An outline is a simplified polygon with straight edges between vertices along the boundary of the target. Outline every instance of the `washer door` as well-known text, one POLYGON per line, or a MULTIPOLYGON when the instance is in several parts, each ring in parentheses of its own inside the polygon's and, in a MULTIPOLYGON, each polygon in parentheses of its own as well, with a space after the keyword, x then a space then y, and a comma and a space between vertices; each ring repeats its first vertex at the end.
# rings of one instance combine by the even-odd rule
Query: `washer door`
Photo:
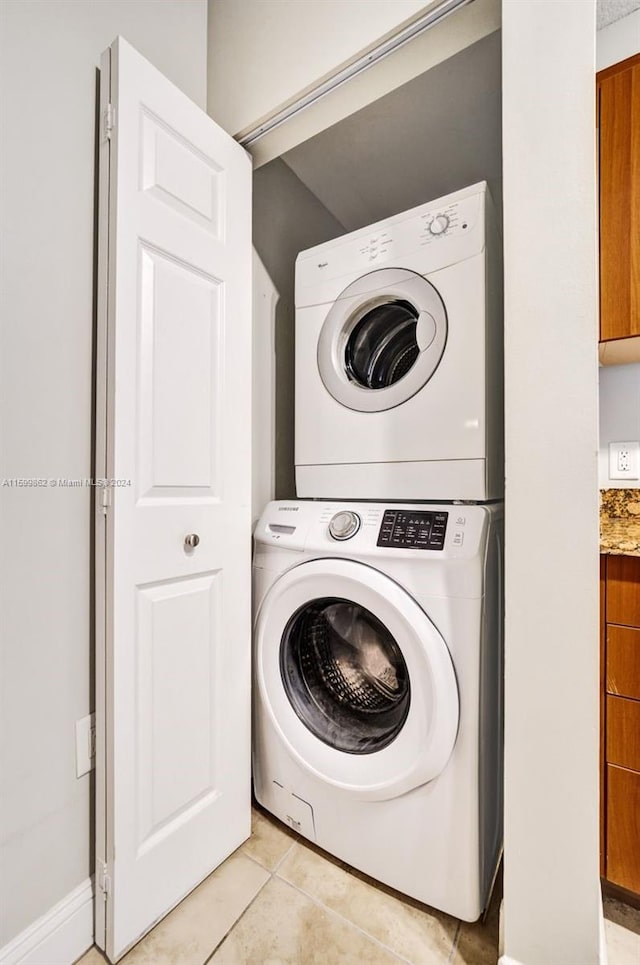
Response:
POLYGON ((294 757, 307 770, 329 784, 374 801, 395 797, 438 776, 445 766, 455 745, 459 716, 458 692, 452 660, 444 640, 415 600, 392 579, 364 564, 342 559, 320 559, 298 565, 279 578, 265 598, 255 621, 256 675, 260 699, 272 723, 294 757))
POLYGON ((366 412, 382 411, 402 404, 422 389, 437 369, 444 351, 447 335, 447 318, 444 303, 433 285, 415 272, 399 269, 380 269, 360 278, 344 289, 329 312, 320 333, 318 344, 318 368, 325 387, 338 402, 349 408, 366 412))

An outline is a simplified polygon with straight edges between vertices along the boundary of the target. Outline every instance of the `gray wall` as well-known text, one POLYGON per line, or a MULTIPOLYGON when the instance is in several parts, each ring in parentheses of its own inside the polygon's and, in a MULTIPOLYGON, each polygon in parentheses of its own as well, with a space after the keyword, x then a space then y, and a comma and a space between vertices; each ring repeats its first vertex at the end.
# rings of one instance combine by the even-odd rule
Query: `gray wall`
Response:
POLYGON ((343 234, 345 229, 296 176, 282 160, 276 160, 254 172, 253 205, 253 238, 254 246, 280 295, 276 311, 275 336, 276 362, 276 463, 275 482, 276 498, 290 498, 295 496, 294 465, 294 328, 295 317, 294 296, 294 263, 298 252, 343 234))
POLYGON ((599 458, 599 485, 601 489, 618 488, 640 488, 640 480, 614 480, 609 478, 609 443, 619 441, 640 441, 640 364, 602 366, 599 372, 599 407, 600 411, 599 458))
MULTIPOLYGON (((0 7, 0 79, 2 159, 2 285, 0 309, 0 477, 91 477, 94 226, 94 142, 96 70, 102 52, 119 32, 199 104, 206 105, 207 0, 2 0, 0 7)), ((0 542, 0 777, 0 874, 0 948, 91 874, 90 777, 75 778, 74 723, 92 707, 90 583, 90 489, 0 488, 1 535, 0 542)))

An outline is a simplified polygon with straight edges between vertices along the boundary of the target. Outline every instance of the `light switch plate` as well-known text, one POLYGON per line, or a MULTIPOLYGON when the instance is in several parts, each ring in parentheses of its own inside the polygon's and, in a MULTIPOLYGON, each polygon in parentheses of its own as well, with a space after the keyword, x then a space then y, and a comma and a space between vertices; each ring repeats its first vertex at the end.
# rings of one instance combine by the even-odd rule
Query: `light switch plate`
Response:
POLYGON ((634 441, 609 442, 609 479, 623 479, 636 480, 640 478, 640 441, 634 441))

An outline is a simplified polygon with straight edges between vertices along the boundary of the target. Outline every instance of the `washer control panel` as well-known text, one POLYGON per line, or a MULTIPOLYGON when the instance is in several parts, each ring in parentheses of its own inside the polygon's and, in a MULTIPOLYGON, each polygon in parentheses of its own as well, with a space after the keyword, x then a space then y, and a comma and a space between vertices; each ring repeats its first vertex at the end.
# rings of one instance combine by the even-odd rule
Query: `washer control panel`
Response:
POLYGON ((377 547, 392 547, 431 550, 443 550, 449 513, 445 512, 413 511, 386 509, 384 513, 382 522, 378 536, 377 547))
POLYGON ((352 511, 342 511, 335 514, 329 522, 329 534, 333 539, 341 541, 349 539, 357 533, 361 524, 361 520, 358 514, 352 511))

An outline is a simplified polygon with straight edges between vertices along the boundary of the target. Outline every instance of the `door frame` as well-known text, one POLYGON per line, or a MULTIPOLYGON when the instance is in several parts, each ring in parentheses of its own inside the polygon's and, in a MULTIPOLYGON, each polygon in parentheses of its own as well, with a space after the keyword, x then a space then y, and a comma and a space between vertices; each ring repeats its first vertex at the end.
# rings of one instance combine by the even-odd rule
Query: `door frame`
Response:
MULTIPOLYGON (((110 533, 111 521, 107 510, 111 494, 106 487, 96 487, 94 505, 95 589, 95 825, 95 897, 94 942, 102 950, 106 945, 107 907, 110 881, 107 873, 111 836, 108 825, 106 775, 109 768, 107 733, 108 691, 113 683, 107 672, 108 665, 107 654, 110 637, 109 614, 113 598, 110 533), (98 665, 105 669, 98 674, 98 665)), ((110 135, 111 53, 110 48, 102 53, 100 71, 98 128, 99 146, 99 183, 96 363, 95 481, 108 479, 108 440, 110 435, 108 419, 110 395, 109 364, 110 359, 109 248, 109 232, 112 204, 110 185, 111 163, 111 146, 110 135)))

